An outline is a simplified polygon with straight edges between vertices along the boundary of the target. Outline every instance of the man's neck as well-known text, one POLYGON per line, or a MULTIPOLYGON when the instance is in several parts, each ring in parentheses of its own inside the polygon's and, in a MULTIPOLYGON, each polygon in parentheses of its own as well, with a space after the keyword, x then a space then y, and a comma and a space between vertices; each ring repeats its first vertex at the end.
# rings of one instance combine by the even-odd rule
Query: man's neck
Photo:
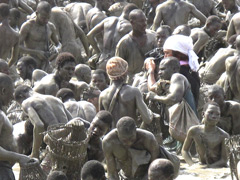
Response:
POLYGON ((3 24, 1 25, 8 26, 9 26, 9 20, 8 19, 4 19, 1 23, 3 24))
POLYGON ((140 33, 133 31, 132 31, 131 35, 136 38, 137 38, 145 37, 143 36, 147 34, 140 33))
POLYGON ((95 4, 95 8, 97 8, 101 11, 103 11, 102 4, 97 0, 95 4))
POLYGON ((216 125, 212 125, 206 124, 204 126, 204 131, 207 132, 215 132, 216 130, 216 125))

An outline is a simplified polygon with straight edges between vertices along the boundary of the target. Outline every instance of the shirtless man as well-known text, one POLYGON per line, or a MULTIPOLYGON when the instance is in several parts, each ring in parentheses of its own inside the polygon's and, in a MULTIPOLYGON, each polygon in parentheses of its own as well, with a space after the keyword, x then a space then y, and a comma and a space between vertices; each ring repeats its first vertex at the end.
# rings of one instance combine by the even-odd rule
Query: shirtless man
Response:
POLYGON ((55 73, 46 75, 34 88, 35 91, 42 94, 46 94, 55 96, 58 90, 65 87, 65 88, 69 87, 70 89, 74 90, 75 86, 73 84, 69 83, 70 80, 73 76, 76 63, 75 62, 75 58, 69 53, 60 53, 57 58, 56 61, 56 67, 57 69, 55 73))
POLYGON ((239 85, 240 79, 239 81, 240 75, 238 70, 240 65, 239 62, 240 42, 240 36, 238 35, 236 39, 236 44, 237 54, 234 56, 228 57, 225 62, 226 73, 226 77, 224 85, 222 87, 224 88, 224 92, 225 92, 227 96, 227 100, 233 100, 239 102, 240 102, 240 83, 239 85))
POLYGON ((107 73, 101 69, 98 69, 94 71, 93 70, 92 77, 90 85, 97 88, 101 91, 102 91, 107 88, 108 88, 109 84, 109 79, 107 73))
POLYGON ((216 83, 217 81, 225 71, 226 70, 225 65, 224 65, 227 58, 233 56, 237 54, 237 50, 233 48, 233 45, 229 44, 230 45, 226 48, 220 48, 210 60, 206 62, 206 63, 205 67, 201 70, 199 72, 200 77, 202 82, 206 83, 211 85, 212 84, 216 83))
POLYGON ((155 65, 153 59, 148 59, 148 61, 146 64, 146 68, 148 71, 148 87, 150 91, 147 96, 147 99, 154 100, 158 101, 164 104, 166 104, 170 106, 182 101, 186 94, 189 94, 190 98, 187 100, 189 104, 192 108, 194 110, 196 110, 195 104, 191 90, 191 88, 190 84, 186 78, 186 77, 179 73, 180 65, 178 59, 174 57, 165 57, 161 62, 159 66, 158 77, 159 75, 159 80, 156 82, 154 75, 155 65), (170 85, 169 89, 162 90, 167 92, 167 94, 165 95, 156 95, 158 94, 161 87, 161 84, 168 80, 170 85))
POLYGON ((68 52, 72 54, 75 58, 77 64, 86 62, 85 61, 82 51, 82 47, 77 40, 78 38, 80 39, 85 51, 86 55, 89 56, 89 47, 87 38, 85 34, 82 29, 78 27, 66 12, 59 7, 55 7, 51 9, 51 16, 49 21, 54 24, 56 28, 56 32, 62 45, 61 48, 61 52, 68 52))
POLYGON ((189 152, 192 142, 195 142, 196 148, 199 155, 199 159, 202 164, 206 164, 208 168, 221 167, 225 167, 227 164, 227 160, 228 162, 226 147, 225 142, 225 138, 229 138, 229 135, 223 130, 216 126, 219 120, 220 116, 220 109, 217 103, 211 102, 212 103, 207 103, 204 108, 203 120, 204 124, 191 127, 188 131, 187 136, 182 149, 182 155, 185 160, 190 166, 194 164, 194 161, 193 161, 189 152))
POLYGON ((232 101, 225 101, 224 98, 224 93, 223 88, 217 85, 212 85, 208 90, 208 99, 213 102, 215 102, 219 105, 221 113, 219 121, 220 122, 216 125, 225 131, 230 135, 235 135, 240 134, 240 120, 239 118, 240 104, 236 102, 232 101))
POLYGON ((74 74, 78 81, 82 81, 87 83, 88 85, 91 81, 91 70, 89 66, 85 64, 78 64, 75 68, 74 74))
POLYGON ((13 64, 15 64, 18 58, 19 46, 19 34, 10 27, 9 22, 9 18, 10 10, 8 5, 4 3, 0 3, 0 35, 1 33, 0 40, 0 58, 1 58, 7 61, 10 68, 13 64), (11 56, 11 57, 8 56, 12 55, 11 56))
POLYGON ((33 146, 32 150, 31 157, 39 158, 39 152, 41 144, 42 144, 43 136, 42 132, 46 131, 48 126, 60 123, 67 123, 70 119, 71 121, 72 117, 70 113, 66 110, 63 104, 59 99, 52 96, 46 95, 42 95, 33 91, 29 86, 23 85, 21 85, 16 88, 14 96, 16 101, 20 104, 21 104, 23 110, 28 116, 30 120, 34 127, 33 136, 33 146))
POLYGON ((215 9, 216 3, 214 0, 188 0, 186 1, 192 4, 201 12, 207 17, 209 17, 211 15, 217 15, 216 8, 215 9))
POLYGON ((237 5, 236 4, 236 0, 222 0, 222 3, 224 8, 227 12, 226 16, 225 21, 227 24, 228 26, 232 18, 235 14, 239 12, 239 9, 237 5))
POLYGON ((36 12, 36 17, 32 19, 29 20, 23 24, 20 30, 20 51, 23 53, 28 54, 34 57, 37 61, 37 66, 38 68, 46 71, 50 71, 49 66, 49 59, 51 59, 50 47, 50 41, 54 43, 57 47, 59 43, 57 36, 55 27, 52 23, 48 22, 51 14, 51 8, 50 4, 45 1, 43 1, 38 4, 36 12))
POLYGON ((235 14, 232 18, 228 27, 227 32, 226 39, 229 40, 231 36, 236 34, 239 35, 240 33, 240 20, 239 22, 240 18, 240 12, 239 12, 235 14))
POLYGON ((124 8, 129 4, 127 1, 128 0, 114 0, 114 4, 111 5, 108 10, 110 14, 110 16, 114 16, 118 17, 121 16, 122 13, 124 8))
POLYGON ((145 130, 139 129, 136 128, 135 120, 127 116, 120 118, 117 124, 117 128, 113 130, 106 135, 103 140, 103 151, 106 159, 107 169, 108 176, 109 180, 130 179, 141 179, 146 178, 148 166, 152 161, 158 157, 159 153, 159 147, 157 142, 153 134, 145 130), (117 162, 120 166, 121 170, 118 177, 117 162))
POLYGON ((201 24, 204 24, 206 20, 206 18, 193 4, 186 2, 182 0, 167 0, 167 1, 163 3, 158 5, 156 11, 156 16, 155 16, 152 28, 155 32, 160 25, 163 20, 163 24, 168 25, 170 26, 172 30, 176 28, 179 25, 186 24, 188 23, 189 15, 191 14, 195 17, 201 21, 201 24))
POLYGON ((156 35, 153 32, 146 30, 146 17, 142 10, 136 9, 130 12, 129 16, 130 22, 132 26, 132 31, 126 35, 121 39, 117 45, 115 55, 120 57, 127 61, 129 66, 128 69, 129 80, 128 83, 132 85, 133 77, 133 76, 141 71, 142 71, 143 63, 144 65, 145 54, 156 47, 157 47, 156 39, 156 35))
POLYGON ((191 37, 193 40, 193 45, 194 43, 193 49, 196 54, 198 54, 203 50, 205 45, 209 42, 209 39, 217 34, 217 33, 220 29, 222 25, 221 22, 220 18, 216 17, 218 16, 211 15, 213 16, 209 16, 206 21, 205 26, 200 29, 198 28, 192 30, 191 33, 191 37))
POLYGON ((69 4, 64 7, 64 10, 67 11, 75 23, 76 24, 77 24, 87 35, 88 31, 86 23, 86 16, 89 10, 93 8, 91 4, 83 2, 74 2, 69 4))
POLYGON ((148 171, 148 180, 173 180, 174 178, 174 167, 172 163, 172 162, 166 159, 158 158, 160 159, 155 159, 150 165, 148 171))
POLYGON ((31 83, 32 79, 32 74, 34 70, 35 70, 37 65, 35 59, 30 56, 25 56, 19 59, 16 68, 17 66, 17 71, 20 77, 25 81, 25 80, 29 80, 31 83))
POLYGON ((152 113, 147 107, 143 100, 143 98, 138 88, 133 87, 129 85, 125 84, 128 68, 128 63, 120 57, 113 57, 108 61, 107 66, 107 72, 109 77, 112 81, 111 85, 108 88, 101 92, 99 100, 99 110, 107 110, 112 113, 114 119, 112 128, 116 127, 117 122, 121 117, 125 116, 129 116, 137 120, 137 115, 138 117, 137 111, 139 112, 144 123, 148 124, 151 123, 153 117, 152 113))
MULTIPOLYGON (((86 16, 86 21, 88 32, 92 29, 104 19, 108 16, 102 11, 108 12, 108 9, 112 3, 112 0, 96 0, 95 3, 95 7, 89 10, 86 16)), ((96 36, 97 40, 99 44, 98 45, 100 50, 103 51, 103 38, 102 34, 98 34, 100 35, 96 36)))
POLYGON ((13 96, 13 85, 12 81, 8 75, 1 73, 0 74, 0 89, 2 93, 1 92, 0 99, 0 179, 13 180, 15 180, 14 173, 13 175, 12 167, 16 162, 20 163, 20 167, 26 163, 30 160, 30 158, 24 155, 20 154, 17 153, 17 148, 18 148, 15 140, 13 136, 13 127, 3 110, 3 106, 5 106, 9 104, 13 96))
POLYGON ((91 123, 96 114, 96 110, 95 106, 91 103, 86 101, 76 101, 73 91, 67 88, 61 88, 56 95, 56 97, 60 98, 64 104, 65 108, 70 112, 73 118, 79 117, 91 123))
POLYGON ((138 8, 134 4, 130 4, 126 6, 125 7, 120 17, 115 17, 113 16, 106 18, 93 28, 87 35, 89 42, 97 54, 101 53, 101 55, 97 64, 97 68, 100 69, 106 70, 105 68, 107 62, 110 58, 114 56, 117 44, 121 38, 132 30, 132 27, 129 21, 129 13, 133 10, 138 8), (98 46, 100 42, 96 42, 95 38, 99 33, 103 33, 103 45, 100 45, 103 47, 102 52, 98 46))

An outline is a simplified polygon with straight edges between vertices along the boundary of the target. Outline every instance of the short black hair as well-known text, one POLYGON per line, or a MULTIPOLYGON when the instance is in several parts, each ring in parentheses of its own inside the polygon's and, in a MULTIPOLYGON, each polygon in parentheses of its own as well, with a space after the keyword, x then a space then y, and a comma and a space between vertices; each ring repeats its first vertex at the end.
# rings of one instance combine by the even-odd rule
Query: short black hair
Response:
POLYGON ((25 56, 21 57, 18 61, 19 62, 21 62, 25 64, 26 65, 32 65, 32 66, 35 70, 37 68, 37 64, 35 59, 33 57, 29 56, 25 56))
POLYGON ((102 74, 103 75, 105 79, 107 84, 109 84, 110 81, 108 76, 106 72, 105 71, 101 69, 96 69, 98 70, 94 70, 92 74, 93 75, 94 74, 98 74, 98 75, 102 74))
POLYGON ((81 176, 82 180, 85 180, 88 176, 92 176, 92 178, 100 180, 105 176, 105 171, 103 165, 99 162, 95 160, 91 160, 87 162, 86 162, 82 168, 81 172, 81 176))
POLYGON ((59 54, 56 59, 56 66, 58 70, 62 67, 63 67, 66 62, 72 62, 76 63, 75 57, 70 53, 68 52, 63 52, 59 54))
POLYGON ((62 88, 59 90, 58 91, 56 95, 56 97, 61 99, 62 101, 63 102, 64 102, 71 98, 75 98, 74 94, 72 90, 68 88, 62 88))
POLYGON ((66 174, 61 171, 53 171, 48 175, 47 180, 68 180, 67 176, 65 175, 66 174))
POLYGON ((113 121, 113 117, 111 113, 110 112, 105 110, 100 110, 102 111, 99 111, 96 115, 97 118, 107 124, 111 127, 113 121))
POLYGON ((2 18, 7 18, 9 16, 10 12, 10 8, 8 4, 4 3, 0 3, 0 16, 4 17, 2 18))
POLYGON ((119 133, 120 130, 120 132, 125 134, 127 135, 132 133, 134 129, 135 131, 136 129, 136 124, 134 119, 128 116, 126 116, 121 118, 120 118, 116 126, 119 133))
POLYGON ((10 14, 14 16, 13 17, 16 19, 18 19, 22 16, 21 15, 20 11, 16 8, 11 8, 10 10, 10 14))
POLYGON ((209 105, 213 105, 219 107, 220 108, 218 104, 216 102, 210 101, 206 103, 205 103, 203 108, 203 112, 204 114, 207 109, 209 105))
POLYGON ((32 88, 26 85, 21 85, 17 86, 17 87, 14 93, 14 98, 17 102, 18 100, 19 99, 21 98, 21 94, 24 93, 28 92, 32 90, 32 88))

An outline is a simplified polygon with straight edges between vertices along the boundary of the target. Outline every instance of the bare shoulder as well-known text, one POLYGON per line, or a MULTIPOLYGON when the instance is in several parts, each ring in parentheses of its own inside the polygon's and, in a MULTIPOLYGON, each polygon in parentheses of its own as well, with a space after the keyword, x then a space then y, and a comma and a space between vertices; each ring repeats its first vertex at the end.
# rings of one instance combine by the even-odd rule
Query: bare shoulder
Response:
POLYGON ((228 103, 230 105, 229 108, 230 112, 228 112, 232 114, 232 113, 236 114, 234 113, 239 113, 240 109, 240 103, 239 103, 235 101, 229 101, 231 100, 225 102, 228 103))
POLYGON ((155 141, 155 139, 154 135, 150 132, 146 130, 137 128, 137 135, 139 139, 151 141, 155 141))
POLYGON ((36 24, 36 23, 35 19, 31 19, 23 23, 21 27, 20 32, 23 30, 25 30, 29 29, 29 31, 31 27, 36 24))
POLYGON ((218 136, 224 140, 225 138, 229 138, 230 137, 228 133, 221 129, 222 128, 217 127, 218 136))
POLYGON ((104 138, 102 142, 103 142, 103 146, 111 147, 111 144, 112 146, 115 142, 119 141, 118 138, 117 133, 117 129, 116 128, 112 130, 104 137, 104 138))
POLYGON ((189 128, 188 133, 188 135, 193 136, 193 137, 197 135, 201 132, 202 132, 202 131, 204 127, 204 125, 194 125, 196 126, 191 126, 193 127, 189 128))
POLYGON ((56 28, 54 24, 50 22, 48 22, 48 25, 51 30, 55 30, 56 28))

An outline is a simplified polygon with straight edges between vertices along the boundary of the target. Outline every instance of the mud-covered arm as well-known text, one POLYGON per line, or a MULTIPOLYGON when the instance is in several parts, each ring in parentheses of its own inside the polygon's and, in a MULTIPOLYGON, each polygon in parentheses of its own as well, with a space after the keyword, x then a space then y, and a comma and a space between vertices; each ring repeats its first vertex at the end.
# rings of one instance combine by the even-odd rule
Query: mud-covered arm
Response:
POLYGON ((100 50, 98 46, 95 38, 97 34, 101 33, 104 29, 104 19, 103 21, 96 25, 87 35, 88 40, 91 45, 96 52, 96 53, 100 53, 100 50))
POLYGON ((152 27, 152 30, 156 31, 159 26, 160 28, 160 25, 162 21, 161 6, 162 5, 158 5, 156 9, 156 13, 152 27))
POLYGON ((87 37, 82 29, 77 25, 75 24, 77 23, 74 23, 75 33, 76 31, 76 36, 79 37, 83 45, 85 52, 87 56, 88 58, 90 54, 89 51, 89 43, 87 37))
POLYGON ((28 116, 30 120, 34 127, 33 132, 33 146, 32 150, 31 157, 39 158, 39 150, 42 143, 43 138, 43 134, 40 134, 45 131, 44 126, 44 125, 42 121, 38 115, 34 108, 28 105, 26 105, 23 101, 23 109, 24 111, 28 116))
POLYGON ((106 161, 107 167, 108 179, 111 180, 119 180, 117 168, 115 158, 113 154, 112 149, 113 148, 111 144, 108 139, 104 138, 103 141, 103 150, 106 161))
POLYGON ((188 133, 187 134, 186 138, 183 145, 181 153, 182 153, 182 156, 188 165, 190 165, 190 166, 194 164, 194 161, 193 161, 189 151, 190 151, 190 148, 193 141, 193 129, 189 129, 188 133))

